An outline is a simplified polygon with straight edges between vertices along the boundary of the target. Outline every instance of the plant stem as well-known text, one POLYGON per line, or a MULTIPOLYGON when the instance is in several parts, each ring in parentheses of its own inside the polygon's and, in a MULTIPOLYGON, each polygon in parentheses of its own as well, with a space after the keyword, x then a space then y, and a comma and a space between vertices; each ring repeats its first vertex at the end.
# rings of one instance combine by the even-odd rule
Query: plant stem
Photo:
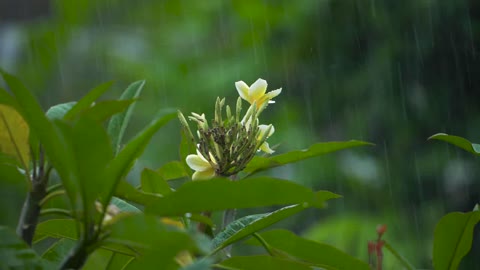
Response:
POLYGON ((17 233, 30 247, 32 244, 32 242, 39 216, 41 207, 40 206, 40 202, 43 198, 45 193, 41 189, 37 190, 35 189, 28 193, 22 209, 19 221, 17 228, 17 233))
MULTIPOLYGON (((237 210, 235 209, 228 209, 224 211, 223 219, 222 230, 226 228, 228 225, 234 221, 236 216, 237 210)), ((224 251, 227 256, 230 257, 230 253, 232 246, 233 245, 228 245, 230 246, 225 247, 224 251)), ((230 176, 231 181, 237 181, 236 175, 231 175, 233 176, 230 176)))
POLYGON ((85 263, 88 256, 87 247, 87 245, 85 241, 79 241, 77 245, 69 254, 62 263, 60 267, 60 269, 80 269, 84 264, 85 263))
POLYGON ((401 263, 406 269, 410 270, 414 270, 416 268, 409 262, 392 247, 389 243, 385 241, 384 244, 385 248, 391 252, 401 263))
MULTIPOLYGON (((38 221, 39 216, 41 208, 41 204, 40 203, 46 195, 46 188, 48 179, 44 174, 44 154, 43 149, 40 149, 39 160, 38 167, 38 173, 35 173, 31 185, 32 183, 31 189, 26 198, 21 212, 17 228, 17 234, 31 247, 33 238, 38 221)), ((33 171, 37 170, 34 166, 33 171)))

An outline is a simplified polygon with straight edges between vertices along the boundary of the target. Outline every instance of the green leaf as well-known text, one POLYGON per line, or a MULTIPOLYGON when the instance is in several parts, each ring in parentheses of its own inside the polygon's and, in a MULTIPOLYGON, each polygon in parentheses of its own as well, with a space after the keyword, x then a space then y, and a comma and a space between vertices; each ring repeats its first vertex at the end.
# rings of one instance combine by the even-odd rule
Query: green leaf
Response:
POLYGON ((15 77, 5 72, 1 72, 5 81, 16 98, 20 112, 30 128, 30 132, 41 142, 50 161, 58 173, 67 191, 72 205, 76 205, 78 189, 76 185, 77 181, 76 169, 72 150, 69 144, 60 131, 58 126, 53 124, 46 118, 45 114, 38 103, 35 98, 25 86, 15 77))
POLYGON ((65 238, 61 238, 61 239, 57 241, 52 245, 42 254, 42 258, 43 258, 49 261, 57 264, 61 263, 64 259, 76 245, 76 241, 69 239, 65 238))
MULTIPOLYGON (((107 130, 112 140, 112 144, 114 148, 116 154, 120 149, 121 144, 126 128, 127 127, 136 103, 134 103, 129 106, 127 110, 123 112, 112 117, 108 125, 107 130)), ((142 90, 146 80, 142 80, 133 83, 127 87, 127 88, 123 93, 120 98, 120 100, 134 99, 138 98, 142 90)))
POLYGON ((318 267, 330 270, 339 269, 371 270, 368 264, 341 251, 329 245, 302 238, 289 231, 281 229, 260 233, 260 235, 271 247, 284 252, 304 262, 307 262, 318 267))
POLYGON ((88 224, 89 220, 100 216, 95 207, 95 202, 98 198, 102 201, 109 200, 108 196, 112 190, 114 182, 111 178, 106 178, 102 177, 107 165, 113 158, 113 152, 108 135, 100 123, 89 118, 82 117, 74 124, 72 132, 72 144, 74 151, 76 163, 78 169, 79 181, 78 185, 81 189, 81 194, 83 202, 83 206, 85 222, 88 224))
POLYGON ((299 204, 295 205, 287 206, 273 212, 246 216, 236 220, 228 225, 224 230, 217 234, 212 241, 215 248, 215 252, 231 244, 241 240, 250 235, 267 227, 268 227, 277 222, 293 215, 305 209, 304 205, 299 204))
POLYGON ((339 142, 330 142, 318 143, 311 146, 307 149, 303 150, 297 150, 269 157, 255 156, 248 164, 244 171, 250 174, 249 176, 255 173, 272 168, 300 161, 306 159, 330 153, 345 149, 361 146, 370 145, 374 145, 367 142, 352 140, 351 141, 339 142))
POLYGON ((439 140, 447 142, 467 151, 476 155, 480 155, 480 144, 472 143, 464 138, 457 136, 450 135, 442 133, 438 133, 428 138, 428 140, 433 139, 439 140))
POLYGON ((124 180, 121 180, 118 185, 115 192, 115 196, 116 196, 124 200, 129 201, 143 205, 148 205, 154 202, 158 197, 158 195, 149 193, 146 193, 142 191, 138 190, 124 180))
POLYGON ((204 211, 212 211, 239 208, 246 208, 266 206, 305 203, 305 206, 310 205, 317 207, 322 207, 325 201, 340 196, 333 193, 325 191, 315 192, 305 187, 289 181, 266 177, 260 177, 258 178, 252 178, 239 181, 232 181, 228 179, 214 179, 206 181, 194 181, 188 182, 181 186, 177 191, 173 192, 166 196, 158 199, 150 205, 147 205, 146 212, 164 216, 182 215, 188 213, 198 213, 204 211))
POLYGON ((145 250, 141 259, 129 265, 128 270, 135 266, 133 269, 168 269, 171 265, 176 263, 172 259, 181 251, 196 251, 197 249, 193 240, 185 232, 170 230, 157 218, 152 216, 138 215, 134 215, 125 218, 114 224, 110 227, 110 235, 107 241, 134 247, 140 248, 145 250))
POLYGON ((129 100, 110 100, 98 102, 93 106, 86 109, 80 115, 86 115, 91 118, 102 122, 106 120, 112 116, 122 112, 126 110, 130 105, 136 101, 130 98, 129 100))
MULTIPOLYGON (((187 130, 183 127, 181 130, 181 140, 179 148, 179 152, 180 160, 183 165, 184 168, 188 168, 188 166, 186 162, 186 157, 191 154, 194 154, 196 151, 196 147, 195 143, 191 140, 187 130)), ((191 176, 192 174, 191 170, 186 170, 188 176, 191 176)))
POLYGON ((440 220, 436 226, 434 234, 433 261, 434 268, 437 270, 450 270, 457 269, 463 257, 468 253, 471 248, 474 227, 480 220, 480 212, 476 210, 468 213, 453 212, 446 215, 440 220))
POLYGON ((226 260, 219 263, 220 266, 227 267, 226 269, 253 270, 278 269, 287 270, 309 270, 313 269, 306 264, 299 262, 281 258, 273 257, 266 255, 255 255, 253 256, 236 256, 226 260))
POLYGON ((15 233, 6 227, 0 225, 0 269, 54 269, 54 265, 53 265, 46 261, 41 259, 35 252, 35 251, 31 249, 21 240, 15 235, 15 233))
POLYGON ((160 168, 157 171, 162 177, 165 181, 173 180, 184 177, 188 177, 189 175, 183 162, 177 161, 172 161, 165 164, 160 168))
POLYGON ((82 270, 91 270, 106 269, 110 261, 113 254, 112 252, 104 249, 96 249, 90 254, 89 255, 85 264, 82 268, 82 270))
POLYGON ((65 115, 76 103, 74 100, 73 102, 61 103, 63 104, 58 104, 49 108, 46 113, 46 116, 50 119, 63 119, 65 115))
POLYGON ((96 87, 90 91, 81 99, 65 114, 64 118, 67 119, 72 119, 78 115, 79 113, 88 108, 106 91, 111 87, 112 83, 113 82, 106 82, 96 87))
POLYGON ((110 203, 114 205, 119 208, 121 212, 126 212, 141 213, 141 210, 131 204, 121 199, 114 197, 113 196, 110 203))
POLYGON ((29 127, 21 115, 13 108, 9 106, 0 104, 0 152, 14 157, 21 163, 24 170, 28 171, 30 159, 29 130, 29 127))
POLYGON ((114 253, 111 258, 107 267, 106 266, 106 270, 114 270, 123 269, 130 261, 134 259, 134 257, 123 255, 118 253, 114 253))
POLYGON ((155 171, 146 168, 142 171, 141 178, 141 182, 142 190, 146 192, 159 194, 164 195, 166 195, 172 192, 172 191, 169 185, 161 175, 155 171))
POLYGON ((17 102, 12 95, 11 95, 4 89, 0 87, 0 104, 8 105, 9 106, 14 108, 18 111, 19 110, 18 108, 19 106, 17 102))
MULTIPOLYGON (((46 221, 38 223, 34 238, 33 243, 36 243, 48 237, 52 238, 61 239, 78 240, 78 233, 76 229, 77 223, 72 219, 51 219, 46 221)), ((136 256, 136 252, 132 249, 126 246, 119 244, 106 241, 100 247, 104 249, 130 256, 136 256)))
MULTIPOLYGON (((142 154, 145 148, 148 144, 153 135, 162 127, 177 115, 174 113, 167 113, 167 114, 154 120, 149 126, 142 131, 125 146, 112 161, 109 165, 106 174, 106 178, 112 179, 113 183, 112 186, 116 187, 123 177, 127 174, 131 164, 142 154)), ((102 204, 106 204, 110 199, 111 195, 106 197, 107 201, 102 201, 102 204)), ((112 193, 116 190, 113 188, 112 193)))

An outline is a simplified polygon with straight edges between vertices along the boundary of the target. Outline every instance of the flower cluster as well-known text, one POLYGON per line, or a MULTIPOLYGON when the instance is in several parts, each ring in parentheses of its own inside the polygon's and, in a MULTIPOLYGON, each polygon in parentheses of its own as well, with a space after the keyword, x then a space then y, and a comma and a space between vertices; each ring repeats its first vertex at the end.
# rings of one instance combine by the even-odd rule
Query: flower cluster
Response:
POLYGON ((269 125, 259 124, 259 114, 267 107, 269 103, 273 103, 272 99, 281 93, 281 89, 279 89, 266 93, 267 83, 264 79, 259 79, 249 87, 249 86, 242 81, 236 82, 235 85, 240 96, 237 100, 235 111, 233 113, 229 105, 225 105, 225 99, 217 98, 215 106, 215 116, 209 124, 204 114, 192 113, 187 119, 196 122, 197 126, 196 139, 191 131, 186 119, 180 111, 179 118, 182 124, 188 131, 190 138, 197 146, 197 154, 192 154, 187 156, 186 161, 190 168, 196 171, 191 178, 194 180, 202 180, 209 179, 216 176, 229 176, 234 175, 245 168, 248 163, 255 155, 259 150, 269 154, 274 152, 270 147, 266 140, 274 133, 274 129, 273 125, 269 125), (250 105, 245 115, 241 118, 242 104, 242 98, 251 104, 250 105))

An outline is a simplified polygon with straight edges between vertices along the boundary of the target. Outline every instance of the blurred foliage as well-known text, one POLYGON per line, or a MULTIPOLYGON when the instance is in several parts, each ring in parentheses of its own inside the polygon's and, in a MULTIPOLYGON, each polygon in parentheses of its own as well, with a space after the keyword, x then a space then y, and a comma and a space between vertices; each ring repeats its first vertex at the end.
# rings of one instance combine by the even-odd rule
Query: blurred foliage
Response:
MULTIPOLYGON (((313 226, 312 230, 327 230, 333 244, 345 243, 345 249, 358 251, 357 256, 366 256, 366 243, 346 240, 347 228, 330 225, 340 219, 355 220, 360 229, 364 224, 385 223, 392 229, 385 236, 395 247, 409 247, 408 253, 416 254, 414 264, 421 268, 429 267, 434 224, 445 212, 453 210, 469 211, 480 196, 479 167, 474 165, 474 157, 441 143, 425 141, 433 133, 460 134, 477 142, 480 135, 480 108, 477 104, 480 82, 480 2, 473 0, 443 1, 438 0, 382 1, 377 0, 311 1, 127 1, 123 0, 79 1, 51 0, 49 12, 21 21, 0 11, 0 16, 5 22, 0 25, 0 66, 11 73, 19 74, 29 87, 37 92, 45 109, 54 104, 76 100, 102 81, 115 80, 114 90, 107 94, 116 97, 128 82, 145 79, 147 85, 127 134, 128 139, 148 122, 159 107, 179 108, 184 111, 209 112, 208 102, 218 96, 227 96, 227 103, 234 104, 236 93, 233 82, 240 80, 250 83, 259 77, 269 80, 271 89, 283 87, 283 94, 264 116, 266 122, 275 122, 278 153, 288 149, 303 148, 315 141, 359 139, 376 143, 376 147, 303 162, 277 170, 274 177, 294 178, 313 188, 328 189, 343 195, 344 199, 331 203, 328 215, 305 211, 283 225, 301 232, 313 226)), ((156 136, 131 176, 131 181, 138 181, 141 168, 145 166, 155 169, 167 161, 178 159, 179 124, 169 124, 162 133, 156 136)), ((13 226, 22 203, 10 195, 12 209, 2 209, 0 223, 13 226)), ((24 187, 2 182, 1 192, 6 194, 23 194, 24 187)), ((353 234, 352 239, 374 238, 374 227, 353 234)), ((467 270, 478 266, 471 254, 462 265, 467 270)), ((478 251, 480 236, 476 233, 473 248, 478 251)))

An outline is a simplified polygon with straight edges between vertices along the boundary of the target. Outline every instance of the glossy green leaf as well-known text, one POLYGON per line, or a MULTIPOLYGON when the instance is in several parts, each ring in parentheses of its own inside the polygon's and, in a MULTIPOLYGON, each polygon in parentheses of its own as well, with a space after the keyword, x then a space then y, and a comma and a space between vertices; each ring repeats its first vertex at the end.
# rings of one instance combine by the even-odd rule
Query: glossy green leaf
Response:
POLYGON ((172 161, 165 164, 157 170, 157 171, 166 181, 173 180, 184 177, 188 177, 189 175, 185 166, 183 162, 177 161, 172 161))
POLYGON ((173 215, 182 215, 186 213, 198 213, 204 211, 212 211, 239 208, 246 208, 266 206, 302 203, 316 207, 322 207, 325 201, 339 196, 333 193, 326 191, 315 192, 305 187, 290 181, 266 177, 245 179, 241 181, 231 181, 227 179, 214 179, 206 181, 194 181, 188 182, 183 185, 176 191, 164 197, 158 199, 153 204, 146 206, 146 212, 155 214, 168 216, 173 215))
POLYGON ((142 190, 146 192, 159 194, 164 195, 166 195, 172 192, 172 191, 169 185, 161 175, 157 172, 147 168, 142 171, 141 178, 141 182, 142 190))
POLYGON ((480 212, 476 210, 468 213, 453 212, 446 215, 440 220, 436 226, 434 234, 433 259, 433 264, 436 270, 450 270, 457 269, 463 257, 469 252, 471 248, 474 228, 480 220, 480 212))
POLYGON ((314 269, 306 264, 296 261, 264 255, 255 255, 253 256, 236 256, 221 262, 219 265, 225 267, 229 267, 225 269, 252 270, 263 270, 267 269, 290 270, 309 270, 314 269))
POLYGON ((29 166, 30 158, 29 131, 29 127, 21 115, 12 107, 6 105, 0 104, 0 152, 12 156, 18 160, 24 170, 28 170, 29 166))
POLYGON ((302 261, 328 270, 341 269, 371 270, 368 264, 332 246, 302 238, 289 231, 280 229, 260 233, 260 236, 272 247, 302 261))
POLYGON ((19 111, 19 106, 17 102, 13 96, 4 89, 0 87, 0 104, 2 104, 10 106, 14 108, 18 111, 19 111))
POLYGON ((351 141, 339 142, 330 142, 318 143, 311 146, 307 149, 303 150, 297 150, 281 154, 268 157, 255 156, 248 164, 244 171, 251 175, 257 172, 280 166, 300 161, 306 159, 330 153, 345 149, 361 146, 370 145, 374 145, 367 142, 352 140, 351 141))
POLYGON ((67 119, 72 119, 79 114, 79 113, 88 108, 105 92, 112 86, 112 82, 107 82, 100 85, 99 85, 90 91, 82 98, 65 114, 64 118, 67 119))
POLYGON ((73 102, 69 102, 55 105, 51 107, 47 110, 46 115, 49 119, 63 119, 66 114, 76 103, 74 100, 73 102))
POLYGON ((241 240, 250 235, 267 227, 268 227, 277 222, 293 215, 305 209, 303 205, 299 204, 285 207, 270 213, 259 214, 246 216, 236 220, 227 226, 224 230, 217 234, 213 240, 213 244, 217 251, 231 244, 241 240))
MULTIPOLYGON (((108 125, 107 130, 112 140, 112 144, 114 148, 116 153, 120 150, 121 143, 127 126, 129 122, 136 103, 133 103, 123 112, 112 117, 108 125)), ((134 99, 138 98, 142 91, 143 87, 145 83, 145 80, 141 80, 133 83, 127 87, 119 99, 122 100, 134 99)))
MULTIPOLYGON (((168 113, 160 117, 155 120, 147 127, 142 131, 125 146, 112 161, 109 165, 106 174, 106 178, 112 179, 113 183, 112 187, 116 187, 118 184, 128 172, 131 164, 142 154, 145 148, 148 144, 153 135, 162 127, 177 115, 174 113, 168 113)), ((114 188, 111 195, 106 197, 107 201, 102 201, 102 204, 106 204, 115 190, 114 188)))
POLYGON ((82 116, 86 116, 99 121, 104 121, 115 115, 120 113, 124 111, 131 105, 136 101, 132 99, 127 100, 110 100, 97 102, 95 105, 84 110, 81 114, 82 116))
POLYGON ((155 194, 149 193, 144 192, 135 188, 127 182, 125 180, 121 180, 118 185, 115 192, 115 196, 116 196, 124 200, 136 203, 143 205, 148 205, 154 202, 159 196, 155 194))
POLYGON ((469 141, 464 138, 457 136, 450 135, 442 133, 438 133, 428 138, 430 141, 430 139, 434 139, 443 141, 447 142, 467 151, 476 155, 480 155, 480 144, 473 143, 469 141))
POLYGON ((21 240, 17 237, 13 231, 4 226, 0 226, 0 269, 53 269, 53 265, 46 261, 41 259, 35 252, 35 251, 31 249, 21 240))

